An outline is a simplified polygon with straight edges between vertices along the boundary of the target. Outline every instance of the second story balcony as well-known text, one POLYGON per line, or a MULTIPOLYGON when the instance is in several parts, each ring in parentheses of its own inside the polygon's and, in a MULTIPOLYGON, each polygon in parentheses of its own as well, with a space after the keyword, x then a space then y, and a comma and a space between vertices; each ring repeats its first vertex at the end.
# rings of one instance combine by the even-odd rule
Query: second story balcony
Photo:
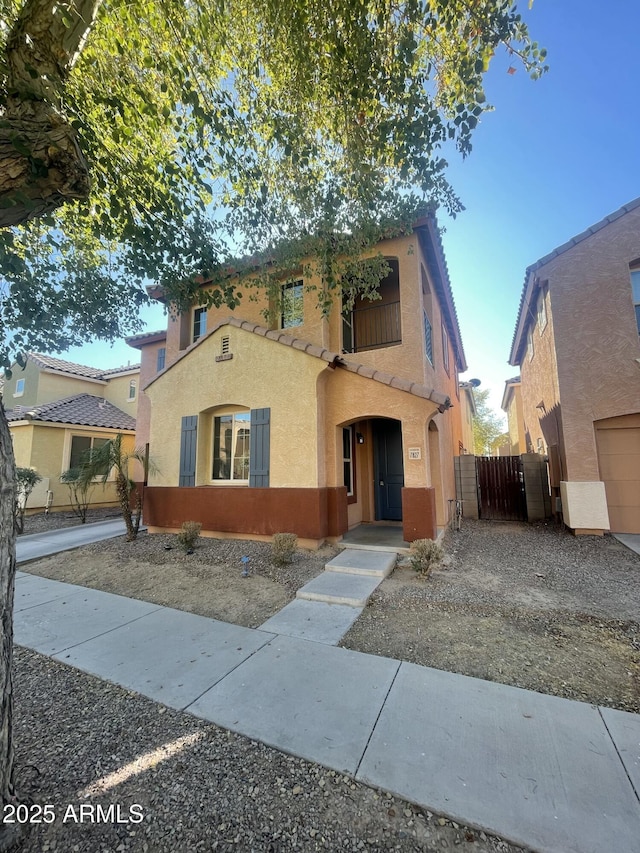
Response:
POLYGON ((343 333, 342 348, 344 352, 355 353, 396 345, 402 343, 400 307, 400 294, 398 260, 386 259, 391 271, 380 283, 379 291, 380 300, 357 298, 351 311, 343 311, 343 333))
POLYGON ((400 300, 391 303, 372 304, 366 307, 358 307, 348 314, 343 316, 343 348, 345 352, 355 353, 395 345, 401 343, 400 300))

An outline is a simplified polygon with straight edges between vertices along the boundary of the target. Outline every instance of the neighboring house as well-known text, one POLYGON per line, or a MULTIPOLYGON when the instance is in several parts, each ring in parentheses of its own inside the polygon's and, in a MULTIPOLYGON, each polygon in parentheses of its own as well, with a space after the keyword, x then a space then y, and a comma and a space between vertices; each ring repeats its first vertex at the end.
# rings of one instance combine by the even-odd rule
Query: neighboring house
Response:
POLYGON ((518 376, 505 381, 505 387, 502 400, 501 407, 507 414, 509 443, 509 455, 518 456, 528 451, 523 440, 525 434, 522 403, 521 378, 518 376))
POLYGON ((460 447, 457 455, 464 454, 474 454, 474 418, 477 413, 474 394, 474 390, 478 383, 478 379, 470 382, 460 382, 461 424, 462 438, 460 447))
MULTIPOLYGON (((69 508, 69 489, 59 479, 61 474, 78 463, 83 452, 97 446, 120 433, 124 435, 126 449, 133 449, 135 442, 135 429, 139 390, 140 365, 104 370, 76 364, 46 355, 28 353, 25 369, 13 365, 11 379, 5 380, 3 400, 13 442, 16 464, 21 467, 32 467, 44 478, 29 498, 29 509, 41 508, 49 504, 53 510, 69 508)), ((114 486, 108 483, 104 489, 98 484, 91 493, 92 505, 117 502, 114 486)))
POLYGON ((634 200, 535 263, 527 270, 509 362, 520 367, 524 450, 548 454, 552 492, 565 523, 578 533, 640 532, 640 199, 634 200))
POLYGON ((385 240, 377 247, 392 269, 380 286, 381 300, 359 300, 348 314, 335 304, 328 317, 321 314, 314 288, 320 285, 305 263, 298 273, 282 280, 279 310, 270 310, 274 319, 269 328, 264 318, 270 306, 266 293, 256 300, 244 299, 231 317, 225 308, 206 310, 198 305, 169 323, 164 341, 159 333, 128 339, 141 352, 143 377, 156 372, 161 349, 165 365, 144 388, 151 410, 140 408, 138 439, 148 443, 159 472, 149 476, 144 518, 151 529, 177 529, 184 520, 198 520, 210 534, 270 536, 277 532, 294 532, 310 545, 337 538, 361 522, 401 521, 405 539, 433 538, 448 519, 450 499, 455 497, 453 457, 463 446, 458 374, 467 368, 436 219, 429 215, 418 222, 412 235, 385 240))

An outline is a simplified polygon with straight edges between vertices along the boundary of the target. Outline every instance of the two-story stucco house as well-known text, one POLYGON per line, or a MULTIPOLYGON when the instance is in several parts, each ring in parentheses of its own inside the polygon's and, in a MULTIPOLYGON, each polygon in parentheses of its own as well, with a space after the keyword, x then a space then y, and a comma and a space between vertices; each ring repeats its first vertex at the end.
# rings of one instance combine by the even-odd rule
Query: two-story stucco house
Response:
MULTIPOLYGON (((36 509, 48 506, 54 510, 69 509, 69 489, 59 478, 62 473, 78 464, 84 452, 120 434, 125 436, 124 442, 127 449, 134 449, 136 418, 139 395, 140 365, 130 365, 105 371, 46 355, 29 353, 24 368, 14 364, 11 379, 4 380, 3 399, 12 439, 17 467, 34 468, 43 478, 29 498, 29 509, 36 509)), ((109 504, 118 501, 113 486, 108 482, 105 487, 98 485, 90 493, 91 505, 109 504)))
POLYGON ((521 449, 548 454, 552 490, 565 524, 578 533, 640 532, 640 199, 636 199, 548 254, 527 269, 509 363, 520 368, 522 408, 521 449))
POLYGON ((377 246, 391 270, 381 284, 379 301, 358 300, 348 314, 337 304, 323 317, 307 266, 281 282, 280 310, 271 324, 265 322, 266 294, 254 302, 244 298, 235 311, 197 306, 168 323, 167 331, 128 339, 142 354, 142 377, 151 377, 143 390, 150 404, 141 405, 138 421, 138 441, 148 441, 157 472, 151 475, 145 499, 145 520, 151 530, 177 529, 184 520, 197 520, 210 535, 267 537, 279 532, 293 532, 310 545, 337 538, 358 524, 379 521, 401 524, 405 540, 435 536, 448 519, 449 499, 455 497, 453 456, 463 449, 458 373, 467 367, 436 219, 430 215, 418 222, 412 234, 386 240, 377 246))

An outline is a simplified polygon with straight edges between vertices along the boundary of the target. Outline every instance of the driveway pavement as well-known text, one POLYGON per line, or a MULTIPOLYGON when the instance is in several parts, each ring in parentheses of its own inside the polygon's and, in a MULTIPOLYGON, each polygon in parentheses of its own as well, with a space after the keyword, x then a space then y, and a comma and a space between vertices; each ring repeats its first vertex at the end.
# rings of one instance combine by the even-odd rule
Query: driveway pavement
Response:
POLYGON ((504 837, 513 842, 544 853, 638 853, 640 833, 640 716, 554 697, 268 631, 248 629, 180 611, 18 572, 16 584, 15 642, 181 710, 404 797, 421 806, 504 837))

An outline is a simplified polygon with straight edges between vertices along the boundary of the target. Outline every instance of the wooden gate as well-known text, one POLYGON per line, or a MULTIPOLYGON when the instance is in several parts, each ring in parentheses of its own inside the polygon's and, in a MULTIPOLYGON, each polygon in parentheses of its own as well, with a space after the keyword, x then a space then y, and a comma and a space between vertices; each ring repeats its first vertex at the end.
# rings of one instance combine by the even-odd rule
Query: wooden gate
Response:
POLYGON ((521 457, 509 456, 507 457, 476 457, 476 465, 478 489, 479 518, 491 520, 527 520, 526 501, 521 457))

